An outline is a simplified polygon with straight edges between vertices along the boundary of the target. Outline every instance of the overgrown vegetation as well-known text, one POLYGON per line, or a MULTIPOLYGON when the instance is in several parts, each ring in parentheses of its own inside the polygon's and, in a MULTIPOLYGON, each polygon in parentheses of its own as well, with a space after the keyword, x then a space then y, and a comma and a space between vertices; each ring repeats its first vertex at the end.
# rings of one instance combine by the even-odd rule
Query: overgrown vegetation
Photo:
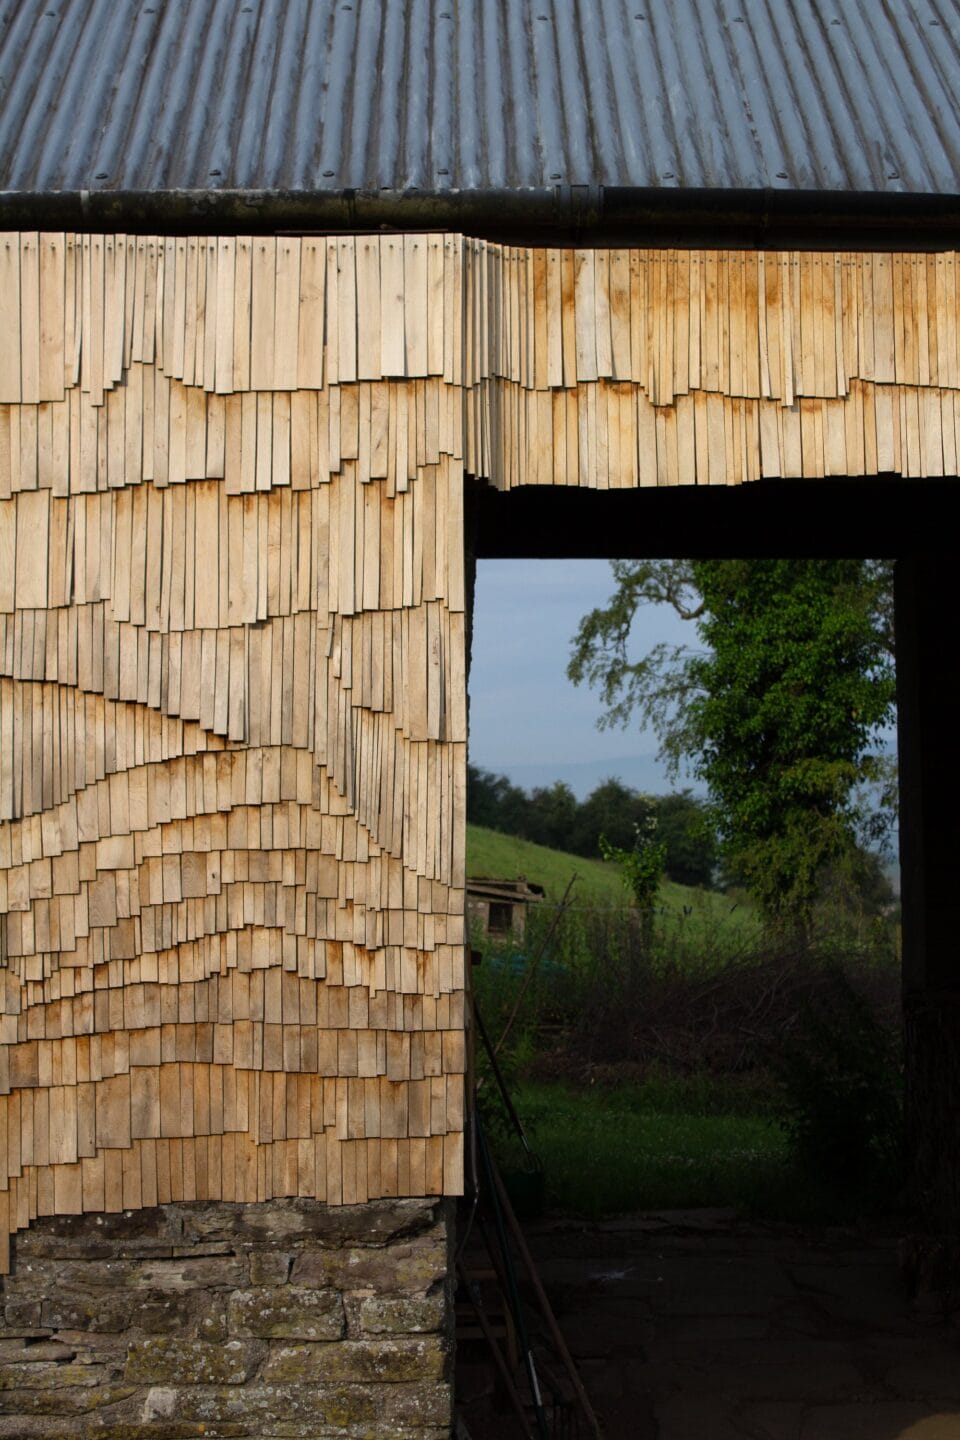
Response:
MULTIPOLYGON (((651 936, 629 909, 595 911, 582 906, 567 912, 529 987, 505 1057, 520 1112, 544 1163, 552 1203, 592 1214, 628 1209, 718 1204, 779 1218, 834 1219, 896 1207, 900 1198, 899 969, 894 925, 826 909, 807 946, 772 949, 758 928, 704 923, 690 912, 656 910, 651 936)), ((487 946, 473 977, 476 993, 490 1033, 498 1036, 526 975, 526 963, 513 946, 487 946)), ((534 954, 552 908, 544 905, 530 920, 523 955, 534 954)), ((511 1149, 504 1126, 497 1143, 509 1161, 511 1149)))
POLYGON ((870 997, 838 966, 825 974, 824 983, 804 996, 796 1023, 772 1057, 771 1068, 779 1090, 781 1124, 796 1158, 810 1175, 856 1198, 875 1187, 888 1191, 903 1179, 901 1059, 899 1036, 888 1016, 886 1020, 870 1005, 870 997))

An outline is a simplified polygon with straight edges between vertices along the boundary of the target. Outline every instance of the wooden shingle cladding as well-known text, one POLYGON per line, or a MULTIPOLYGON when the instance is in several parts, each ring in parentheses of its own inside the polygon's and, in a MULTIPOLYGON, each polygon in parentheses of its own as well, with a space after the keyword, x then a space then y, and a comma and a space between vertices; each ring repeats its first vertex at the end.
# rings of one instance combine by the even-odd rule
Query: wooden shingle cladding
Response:
POLYGON ((517 250, 449 235, 170 237, 34 234, 0 235, 0 993, 0 1234, 43 1214, 125 1209, 183 1199, 262 1200, 301 1193, 341 1204, 386 1195, 457 1193, 463 1183, 465 698, 462 485, 465 469, 498 485, 565 484, 603 488, 845 474, 955 475, 960 409, 956 256, 517 250))

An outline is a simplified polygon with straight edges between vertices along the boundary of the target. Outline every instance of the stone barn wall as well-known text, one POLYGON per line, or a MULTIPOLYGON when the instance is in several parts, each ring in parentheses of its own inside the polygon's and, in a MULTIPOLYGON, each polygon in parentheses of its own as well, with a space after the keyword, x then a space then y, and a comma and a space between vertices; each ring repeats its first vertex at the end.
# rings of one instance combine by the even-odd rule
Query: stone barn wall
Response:
POLYGON ((362 1436, 374 1440, 447 1440, 451 1414, 451 1201, 405 1200, 339 1208, 304 1199, 247 1205, 218 1203, 180 1204, 112 1215, 45 1218, 17 1238, 15 1271, 2 1282, 3 1325, 0 1341, 0 1436, 156 1440, 184 1440, 187 1436, 294 1437, 362 1436))

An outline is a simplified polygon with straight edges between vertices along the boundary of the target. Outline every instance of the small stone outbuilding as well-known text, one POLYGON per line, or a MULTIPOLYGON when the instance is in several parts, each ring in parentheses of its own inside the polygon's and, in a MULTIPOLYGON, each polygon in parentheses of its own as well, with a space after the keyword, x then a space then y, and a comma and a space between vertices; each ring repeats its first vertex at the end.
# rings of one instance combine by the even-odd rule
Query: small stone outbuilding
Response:
POLYGON ((522 876, 514 880, 500 880, 482 877, 466 877, 467 911, 473 937, 482 936, 493 940, 512 939, 522 941, 525 935, 528 906, 543 901, 544 891, 542 886, 529 882, 522 876))

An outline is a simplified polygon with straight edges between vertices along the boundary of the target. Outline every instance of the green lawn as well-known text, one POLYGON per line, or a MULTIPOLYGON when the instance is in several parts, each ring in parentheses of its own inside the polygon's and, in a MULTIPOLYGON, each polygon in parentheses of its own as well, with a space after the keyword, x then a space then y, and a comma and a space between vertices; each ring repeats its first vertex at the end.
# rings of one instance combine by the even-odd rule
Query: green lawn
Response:
MULTIPOLYGON (((594 1218, 621 1213, 707 1206, 732 1207, 744 1216, 811 1223, 847 1219, 863 1210, 864 1198, 837 1194, 799 1171, 789 1152, 785 1136, 776 1121, 761 1114, 713 1113, 679 1093, 675 1105, 667 1094, 645 1096, 643 1086, 617 1090, 576 1090, 561 1085, 524 1082, 515 1095, 518 1111, 545 1172, 547 1208, 594 1218)), ((504 1171, 517 1163, 518 1150, 501 1139, 493 1145, 504 1171)), ((874 1196, 879 1211, 893 1198, 874 1196)))

